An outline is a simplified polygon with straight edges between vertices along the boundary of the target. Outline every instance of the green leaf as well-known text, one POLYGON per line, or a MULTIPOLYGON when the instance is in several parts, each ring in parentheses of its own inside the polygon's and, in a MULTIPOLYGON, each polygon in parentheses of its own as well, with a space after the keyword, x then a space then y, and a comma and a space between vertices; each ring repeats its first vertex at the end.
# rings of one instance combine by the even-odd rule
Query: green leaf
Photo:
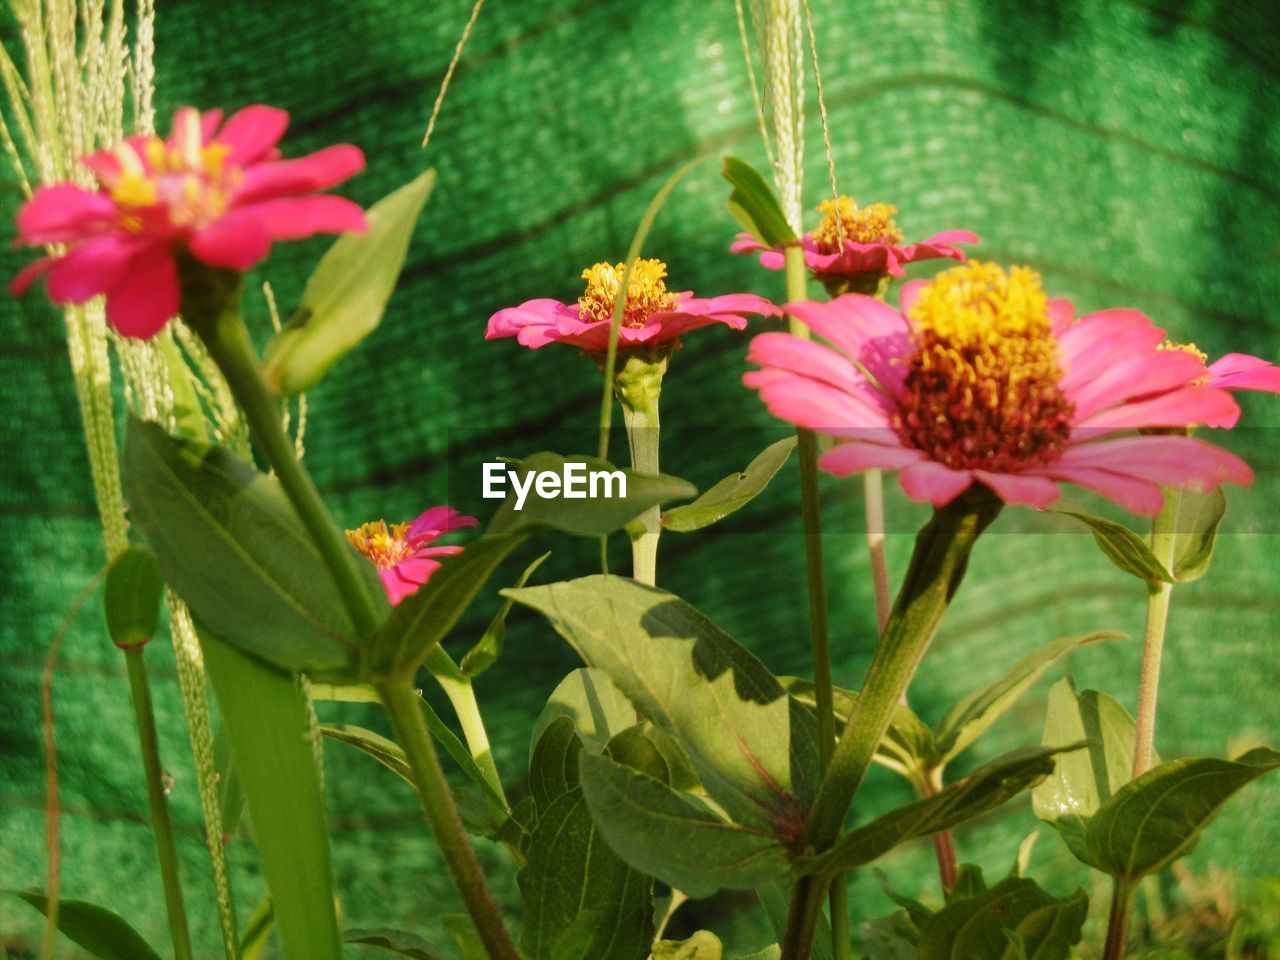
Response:
MULTIPOLYGON (((584 455, 565 456, 549 452, 539 452, 505 466, 518 475, 520 484, 528 483, 530 474, 551 473, 564 478, 568 465, 581 466, 583 478, 598 471, 612 476, 608 485, 602 481, 595 488, 596 495, 579 497, 541 496, 535 486, 530 486, 521 507, 517 510, 518 497, 513 488, 487 527, 490 534, 511 534, 548 529, 579 536, 604 536, 622 529, 632 520, 651 507, 670 501, 688 499, 697 495, 697 489, 682 479, 666 475, 652 476, 617 467, 607 461, 584 455), (618 495, 625 488, 626 496, 618 495)), ((590 487, 584 479, 574 483, 590 493, 590 487)))
POLYGON ((428 582, 394 608, 385 625, 374 636, 366 647, 366 669, 376 677, 412 677, 434 648, 447 634, 483 587, 499 564, 525 539, 527 533, 512 535, 495 535, 488 533, 467 546, 461 554, 446 559, 428 582))
MULTIPOLYGON (((275 479, 263 475, 224 450, 177 441, 156 425, 130 418, 126 436, 123 481, 132 514, 156 555, 165 579, 207 629, 239 649, 289 671, 301 671, 322 677, 351 675, 356 665, 356 633, 327 568, 275 479)), ((388 605, 373 566, 361 560, 360 568, 383 609, 388 605)))
POLYGON ((918 931, 905 910, 898 910, 888 916, 877 918, 862 924, 860 930, 863 949, 867 960, 918 960, 918 931))
POLYGON ((601 838, 585 801, 578 771, 586 754, 569 718, 562 715, 551 722, 535 746, 530 769, 530 785, 537 809, 537 819, 531 836, 526 864, 517 875, 525 910, 522 945, 533 960, 645 960, 654 935, 651 878, 633 870, 601 838))
POLYGON ((781 246, 794 241, 796 237, 784 215, 776 195, 760 173, 748 163, 731 156, 726 156, 722 174, 733 187, 728 203, 730 211, 743 228, 769 247, 781 246))
POLYGON ((1032 789, 1033 809, 1038 817, 1054 826, 1077 858, 1090 865, 1097 866, 1085 843, 1088 819, 1131 778, 1134 748, 1134 721, 1119 703, 1105 693, 1089 690, 1077 694, 1070 680, 1065 678, 1050 688, 1043 743, 1048 745, 1087 740, 1086 749, 1060 757, 1052 775, 1032 789))
POLYGON ((1174 498, 1174 509, 1171 525, 1174 532, 1174 554, 1171 572, 1179 582, 1189 582, 1201 578, 1207 571, 1213 555, 1218 530, 1227 508, 1227 498, 1220 486, 1206 492, 1183 490, 1170 491, 1165 495, 1174 498))
POLYGON ((166 328, 150 341, 158 348, 167 371, 169 387, 172 393, 172 409, 175 433, 186 440, 208 441, 207 422, 193 381, 194 375, 174 338, 170 328, 166 328))
MULTIPOLYGON (((474 677, 485 671, 496 662, 502 651, 505 640, 506 620, 513 604, 512 600, 506 599, 481 638, 463 657, 459 665, 463 675, 474 677)), ((523 572, 516 584, 516 588, 523 587, 539 566, 550 556, 548 552, 534 560, 523 572)))
POLYGON ((259 903, 246 926, 240 942, 240 960, 261 960, 274 925, 274 911, 269 897, 264 897, 259 903))
POLYGON ((1096 543, 1109 560, 1118 568, 1137 577, 1150 584, 1174 582, 1174 577, 1154 555, 1144 539, 1124 525, 1107 519, 1073 511, 1053 511, 1075 518, 1090 527, 1096 543))
POLYGON ((760 494, 786 463, 797 442, 795 437, 791 436, 773 443, 751 461, 745 470, 725 477, 691 503, 673 508, 662 515, 662 523, 665 528, 677 532, 690 532, 713 524, 744 506, 760 494))
MULTIPOLYGON (((62 934, 99 960, 160 960, 160 956, 123 918, 113 911, 84 901, 59 899, 57 906, 57 927, 62 934)), ((48 901, 44 893, 37 891, 9 891, 47 916, 48 901)))
POLYGON ((1119 789, 1097 812, 1089 823, 1085 840, 1099 868, 1118 878, 1135 880, 1165 868, 1190 850, 1230 797, 1261 775, 1280 767, 1280 752, 1264 747, 1253 749, 1234 760, 1206 757, 1181 759, 1159 765, 1119 789))
POLYGON ((107 572, 104 587, 104 604, 109 636, 117 647, 128 649, 143 645, 154 635, 158 627, 164 591, 164 582, 156 557, 151 551, 139 546, 129 546, 112 560, 107 572))
POLYGON ((684 941, 658 940, 653 945, 652 960, 722 960, 723 946, 720 940, 715 934, 705 930, 700 930, 684 941))
POLYGON ((461 952, 463 960, 489 960, 489 955, 470 916, 466 914, 452 914, 441 917, 441 924, 451 936, 461 952))
POLYGON ((919 941, 919 960, 1012 960, 1023 955, 1030 960, 1067 960, 1071 946, 1080 940, 1081 930, 1088 908, 1088 898, 1082 891, 1063 899, 1053 897, 1026 878, 1007 878, 981 896, 956 901, 942 908, 925 923, 919 941), (1010 932, 1021 941, 1017 947, 1010 937, 1010 932))
POLYGON ((781 956, 781 951, 779 945, 773 944, 753 953, 735 958, 735 960, 780 960, 781 956))
POLYGON ((1062 748, 1029 748, 1008 754, 980 768, 971 775, 936 794, 898 808, 843 836, 826 852, 796 861, 795 868, 802 873, 832 874, 869 863, 908 840, 945 830, 993 810, 1054 770, 1053 756, 1062 748))
POLYGON ((1124 634, 1102 631, 1079 636, 1061 638, 1041 648, 1018 662, 1002 677, 991 685, 964 698, 950 709, 935 732, 942 763, 948 762, 969 746, 1015 703, 1056 660, 1077 649, 1101 641, 1123 638, 1124 634))
POLYGON ((230 736, 225 724, 219 721, 216 726, 214 736, 214 762, 219 808, 222 812, 222 824, 221 833, 227 837, 234 837, 239 829, 240 820, 244 805, 244 793, 237 768, 232 754, 230 736))
POLYGON ((597 576, 506 592, 512 598, 541 612, 589 665, 605 671, 641 714, 678 741, 710 796, 738 823, 792 836, 801 828, 819 776, 815 714, 792 699, 759 660, 692 607, 672 594, 617 576, 597 576))
POLYGON ((284 956, 290 960, 337 960, 342 954, 335 910, 336 894, 332 880, 326 819, 307 712, 294 677, 281 672, 219 640, 198 623, 205 664, 229 736, 251 818, 254 840, 274 911, 276 931, 284 956))
POLYGON ((787 875, 787 848, 771 832, 731 824, 694 798, 677 791, 651 776, 635 771, 606 756, 584 753, 581 759, 582 788, 596 825, 610 846, 630 865, 696 898, 707 897, 721 889, 747 889, 787 875))
POLYGON ((552 693, 535 724, 531 741, 531 751, 549 725, 558 717, 569 717, 578 735, 590 751, 601 752, 613 736, 635 723, 636 717, 635 708, 604 671, 591 668, 579 668, 565 677, 552 693))
POLYGON ((409 932, 385 928, 377 929, 353 929, 345 931, 343 937, 345 942, 375 947, 416 960, 441 960, 446 956, 421 937, 409 932))
POLYGON ((398 278, 420 213, 435 182, 435 170, 428 170, 369 208, 366 232, 341 234, 321 259, 307 283, 300 306, 265 352, 264 373, 268 383, 278 394, 291 395, 307 389, 319 381, 333 363, 378 327, 398 278))

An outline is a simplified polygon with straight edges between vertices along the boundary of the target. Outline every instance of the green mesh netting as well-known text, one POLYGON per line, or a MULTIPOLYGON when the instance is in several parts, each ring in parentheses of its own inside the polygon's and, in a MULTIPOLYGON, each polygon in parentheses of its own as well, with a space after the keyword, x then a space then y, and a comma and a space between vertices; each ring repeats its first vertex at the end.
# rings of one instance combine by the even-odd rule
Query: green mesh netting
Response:
MULTIPOLYGON (((529 452, 548 443, 550 425, 591 427, 599 391, 590 364, 565 348, 533 352, 482 338, 491 311, 533 296, 575 296, 582 267, 623 253, 643 206, 667 174, 691 156, 728 150, 762 161, 730 0, 491 2, 482 14, 426 158, 417 149, 427 114, 470 4, 375 0, 191 0, 160 6, 157 32, 161 115, 186 102, 231 108, 263 100, 292 111, 291 153, 345 140, 364 146, 370 162, 349 193, 369 203, 432 163, 441 176, 383 327, 311 394, 307 461, 341 521, 405 517, 442 500, 483 514, 476 473, 446 469, 452 441, 470 458, 529 452)), ((896 202, 908 237, 959 226, 979 232, 985 257, 1031 264, 1081 309, 1134 305, 1215 355, 1233 348, 1276 357, 1280 204, 1280 6, 1260 0, 835 0, 813 3, 841 187, 861 199, 896 202)), ((59 316, 38 296, 0 304, 0 585, 0 888, 44 886, 38 679, 49 639, 76 592, 103 560, 59 316)), ((1158 745, 1166 755, 1221 751, 1232 734, 1280 735, 1277 538, 1267 520, 1280 500, 1279 458, 1261 432, 1249 448, 1260 482, 1235 500, 1256 532, 1224 536, 1210 578, 1179 591, 1167 655, 1158 745)), ((56 683, 64 819, 65 893, 118 909, 156 945, 168 943, 123 668, 92 603, 71 630, 56 683)), ((1105 626, 1141 635, 1143 591, 1113 573, 1086 537, 992 536, 978 546, 968 582, 911 694, 926 719, 1048 638, 1105 626)), ((794 494, 784 481, 723 529, 666 542, 660 577, 752 647, 779 673, 806 672, 802 566, 794 494)), ((360 756, 331 744, 325 760, 337 876, 347 925, 410 927, 443 944, 437 916, 460 909, 407 788, 360 756)), ((712 294, 746 289, 781 298, 781 279, 724 252, 735 228, 724 208, 726 189, 711 164, 680 187, 658 220, 647 251, 669 261, 674 286, 712 294)), ((523 768, 532 717, 574 658, 540 621, 516 615, 501 664, 479 682, 500 767, 514 784, 523 768)), ((690 338, 669 376, 662 417, 674 429, 731 423, 760 428, 753 441, 786 433, 739 384, 746 341, 723 329, 690 338)), ((221 955, 171 650, 158 641, 148 650, 199 957, 221 955)), ((828 538, 837 682, 856 685, 867 662, 875 615, 859 536, 860 485, 827 482, 828 512, 847 533, 828 538)), ((1280 781, 1272 777, 1239 796, 1189 860, 1196 871, 1217 863, 1248 877, 1278 870, 1280 781)), ((1024 805, 959 832, 961 857, 1002 871, 1035 821, 1024 805)), ((1069 664, 1079 684, 1105 687, 1132 708, 1137 640, 1088 649, 1069 664)), ((1046 681, 956 771, 1009 747, 1039 740, 1046 681)), ((293 303, 324 242, 281 247, 265 270, 282 305, 293 303)), ((740 950, 768 942, 760 913, 724 920, 737 901, 727 897, 689 909, 689 919, 729 932, 740 950)), ((668 466, 704 486, 740 464, 744 450, 669 452, 668 466)), ((39 918, 16 900, 0 898, 0 939, 17 958, 38 942, 39 918)), ((1085 879, 1054 836, 1044 836, 1033 859, 1051 890, 1085 879)), ((931 849, 922 843, 886 862, 907 894, 932 885, 931 849)), ((249 839, 230 844, 242 917, 263 894, 249 839)), ((810 106, 807 207, 828 189, 815 103, 810 106)), ((858 818, 906 798, 904 786, 877 773, 857 805, 858 818)), ((887 912, 890 904, 864 872, 852 892, 858 916, 887 912)), ((586 570, 593 553, 568 545, 543 570, 550 579, 586 570)), ((514 907, 518 894, 504 854, 483 848, 499 896, 514 907)), ((1280 423, 1273 398, 1244 399, 1253 425, 1280 423)), ((890 561, 900 574, 910 543, 905 533, 889 538, 890 561)), ((480 604, 457 636, 474 635, 494 606, 480 604)), ((376 714, 350 708, 326 714, 380 727, 376 714)), ((251 294, 247 302, 264 330, 266 308, 251 294)), ((6 252, 0 263, 8 275, 24 258, 6 252)))

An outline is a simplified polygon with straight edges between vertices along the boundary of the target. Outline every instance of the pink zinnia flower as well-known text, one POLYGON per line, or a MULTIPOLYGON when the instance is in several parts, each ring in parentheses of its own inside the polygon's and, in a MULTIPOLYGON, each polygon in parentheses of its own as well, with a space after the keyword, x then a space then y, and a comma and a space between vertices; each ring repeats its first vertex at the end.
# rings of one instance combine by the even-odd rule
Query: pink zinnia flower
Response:
MULTIPOLYGON (((1245 390, 1274 393, 1280 393, 1280 369, 1271 363, 1255 356, 1237 353, 1231 353, 1208 365, 1207 385, 1230 391, 1245 390)), ((1208 355, 1201 351, 1193 344, 1182 344, 1167 342, 1166 348, 1188 351, 1197 356, 1204 362, 1208 363, 1208 355)))
POLYGON ((898 470, 902 489, 914 500, 943 506, 976 482, 985 485, 1005 501, 1043 507, 1058 499, 1060 481, 1091 488, 1137 513, 1154 514, 1163 503, 1162 485, 1204 490, 1226 482, 1250 484, 1253 472, 1240 458, 1203 440, 1173 433, 1137 435, 1135 431, 1233 425, 1239 409, 1227 390, 1208 385, 1209 370, 1198 356, 1185 351, 1159 349, 1165 334, 1136 310, 1107 310, 1075 320, 1069 302, 1046 300, 1038 275, 1029 269, 972 262, 903 288, 903 313, 865 295, 849 294, 828 303, 791 303, 785 308, 833 346, 774 332, 754 338, 748 358, 763 368, 744 375, 777 417, 842 440, 821 457, 819 466, 839 477, 873 467, 898 470))
POLYGON ((273 241, 366 229, 365 213, 354 203, 341 197, 315 195, 362 170, 364 154, 354 145, 337 145, 298 159, 282 160, 276 147, 289 121, 287 112, 265 106, 249 106, 222 123, 220 110, 202 114, 187 106, 176 112, 169 140, 139 136, 81 159, 98 182, 95 190, 64 182, 40 189, 17 213, 20 245, 64 245, 65 250, 30 264, 10 283, 11 293, 20 295, 38 276, 47 274, 48 291, 54 302, 79 304, 104 293, 108 321, 124 336, 153 337, 180 308, 180 291, 176 255, 187 255, 213 267, 245 271, 266 257, 273 241))
MULTIPOLYGON (((979 237, 967 231, 951 230, 936 234, 921 242, 904 245, 903 234, 894 221, 895 206, 878 202, 859 209, 850 197, 841 195, 834 201, 823 201, 817 209, 825 215, 817 229, 802 240, 806 264, 817 279, 829 284, 856 286, 857 292, 872 293, 883 276, 902 277, 906 263, 937 258, 966 259, 966 254, 954 245, 977 243, 979 237)), ((731 247, 731 253, 759 253, 762 266, 776 270, 784 269, 785 259, 782 248, 769 248, 747 233, 740 233, 731 247)))
MULTIPOLYGON (((706 299, 694 298, 691 292, 669 292, 665 285, 666 265, 658 259, 641 259, 636 262, 630 281, 618 342, 619 351, 641 346, 676 348, 683 333, 719 322, 739 331, 747 325, 745 314, 780 316, 782 310, 760 296, 735 294, 706 299)), ((496 312, 489 321, 485 339, 515 336, 520 344, 536 349, 552 342, 568 343, 594 355, 607 352, 612 316, 626 264, 597 263, 581 273, 588 286, 575 305, 548 299, 537 299, 496 312)))
POLYGON ((478 525, 477 518, 462 515, 451 507, 442 506, 429 509, 412 522, 389 525, 381 520, 364 524, 356 530, 345 531, 349 541, 376 565, 391 603, 396 605, 428 581, 441 564, 434 558, 459 554, 464 550, 462 546, 430 546, 435 540, 456 529, 478 525))

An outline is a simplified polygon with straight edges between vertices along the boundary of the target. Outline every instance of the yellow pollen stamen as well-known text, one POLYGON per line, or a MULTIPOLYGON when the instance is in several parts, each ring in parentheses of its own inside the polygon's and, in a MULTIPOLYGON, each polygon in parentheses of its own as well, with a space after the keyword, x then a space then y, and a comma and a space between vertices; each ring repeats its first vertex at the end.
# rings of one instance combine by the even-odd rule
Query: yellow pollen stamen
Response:
POLYGON ((404 523, 389 525, 383 520, 363 524, 355 530, 346 530, 346 535, 351 544, 377 566, 384 569, 391 568, 411 556, 413 551, 406 537, 411 524, 404 523))
MULTIPOLYGON (((666 264, 659 259, 638 259, 630 278, 622 324, 631 327, 643 327, 652 314, 679 309, 680 304, 679 295, 668 291, 665 284, 666 264)), ((627 264, 598 262, 580 274, 587 283, 586 291, 578 300, 581 319, 592 322, 611 319, 627 264)))
POLYGON ((898 244, 904 239, 894 220, 895 206, 883 203, 873 203, 860 209, 849 196, 841 195, 835 201, 827 200, 820 203, 817 209, 824 214, 823 219, 812 235, 820 252, 824 254, 839 253, 844 238, 859 243, 881 243, 898 244))
MULTIPOLYGON (((1156 348, 1161 351, 1170 350, 1175 350, 1187 353, 1196 357, 1207 366, 1209 361, 1209 354, 1199 349, 1194 342, 1181 343, 1166 339, 1156 348)), ((1192 381, 1191 386, 1199 386, 1209 383, 1210 377, 1206 374, 1192 381)))
POLYGON ((1040 276, 1028 268, 1016 266, 1007 272, 995 264, 972 261, 943 272, 921 289, 909 313, 916 342, 905 384, 906 393, 895 425, 903 439, 940 462, 957 469, 983 469, 1004 472, 1048 462, 1061 454, 1069 437, 1072 406, 1058 385, 1062 373, 1040 276))

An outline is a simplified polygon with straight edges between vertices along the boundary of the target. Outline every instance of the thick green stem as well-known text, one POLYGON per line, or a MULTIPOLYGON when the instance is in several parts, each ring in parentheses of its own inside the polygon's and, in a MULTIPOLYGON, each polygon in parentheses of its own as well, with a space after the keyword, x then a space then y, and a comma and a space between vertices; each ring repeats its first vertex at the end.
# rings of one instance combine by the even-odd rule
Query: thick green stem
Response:
POLYGON ((483 775, 505 806, 509 807, 492 753, 490 742, 470 677, 464 674, 448 653, 437 643, 428 656, 425 664, 449 699, 461 726, 464 738, 472 757, 483 775))
POLYGON ((1130 911, 1134 892, 1134 888, 1130 882, 1116 878, 1114 882, 1111 904, 1109 913, 1106 940, 1101 960, 1123 960, 1127 947, 1130 911))
POLYGON ((793 883, 789 905, 787 925, 780 943, 780 960, 809 960, 821 915, 824 890, 819 877, 805 876, 796 879, 793 883))
MULTIPOLYGON (((1173 584, 1163 582, 1150 587, 1138 696, 1133 769, 1133 777, 1138 777, 1150 768, 1153 752, 1160 669, 1173 584)), ((1176 544, 1176 520, 1181 501, 1181 491, 1169 488, 1165 493, 1165 504, 1154 520, 1151 542, 1152 553, 1166 569, 1172 568, 1176 544)))
POLYGON ((825 849, 836 839, 848 810, 900 700, 934 636, 942 616, 964 576, 968 559, 976 540, 998 514, 1002 503, 985 488, 975 486, 935 513, 918 534, 907 574, 872 662, 838 742, 830 766, 810 814, 807 838, 816 850, 825 849))
POLYGON ((141 646, 124 651, 133 699, 153 831, 155 836, 159 865, 164 887, 166 905, 176 960, 190 960, 193 956, 179 873, 179 864, 168 807, 164 782, 165 775, 160 758, 156 726, 146 668, 141 646))
MULTIPOLYGON (((669 352, 648 353, 637 351, 628 355, 623 366, 615 377, 615 392, 621 402, 633 470, 639 473, 656 476, 659 472, 660 429, 659 404, 663 377, 666 370, 669 352)), ((657 550, 662 528, 660 508, 655 505, 647 510, 635 521, 639 528, 631 534, 633 561, 633 580, 652 586, 656 584, 657 550)))
POLYGON ((379 685, 379 692, 396 740, 405 751, 427 820, 487 953, 492 960, 520 960, 518 951, 506 928, 466 834, 419 706, 417 695, 407 682, 379 685))
POLYGON ((205 268, 183 270, 183 315, 186 323, 198 334, 221 371, 243 413, 253 437, 293 505, 334 580, 359 636, 371 636, 378 623, 376 609, 355 564, 362 562, 332 520, 310 476, 297 460, 295 444, 282 427, 277 398, 270 393, 261 375, 260 368, 238 308, 239 277, 205 268))
POLYGON ((864 471, 864 493, 867 545, 873 581, 878 632, 883 634, 892 607, 892 599, 885 547, 885 520, 882 470, 873 468, 864 471))

